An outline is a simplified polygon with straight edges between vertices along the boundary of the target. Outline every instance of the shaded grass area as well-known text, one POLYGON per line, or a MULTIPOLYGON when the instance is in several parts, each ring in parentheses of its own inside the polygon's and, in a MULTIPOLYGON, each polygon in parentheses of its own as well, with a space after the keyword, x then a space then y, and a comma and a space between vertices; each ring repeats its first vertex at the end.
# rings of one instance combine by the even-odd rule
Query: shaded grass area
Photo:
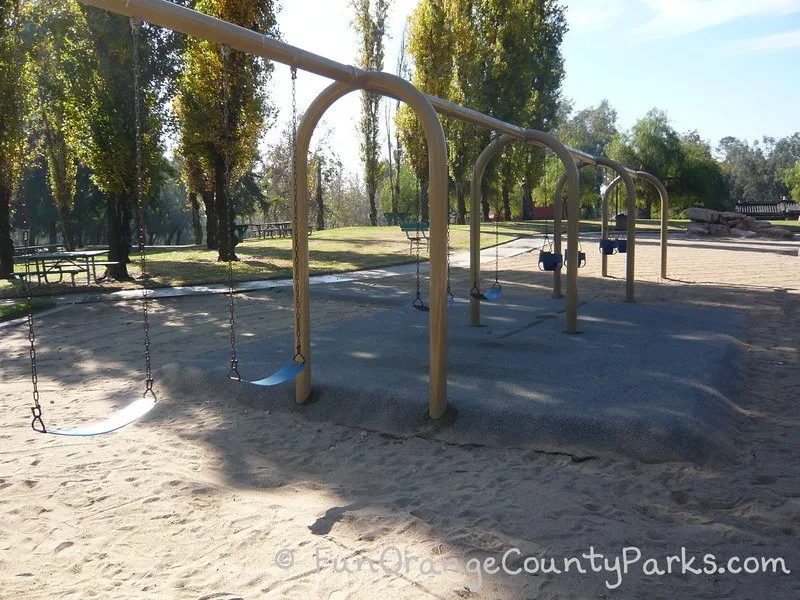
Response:
MULTIPOLYGON (((27 302, 0 303, 0 322, 23 317, 27 315, 27 302)), ((56 307, 56 301, 44 299, 37 299, 32 302, 32 309, 34 313, 56 307)))

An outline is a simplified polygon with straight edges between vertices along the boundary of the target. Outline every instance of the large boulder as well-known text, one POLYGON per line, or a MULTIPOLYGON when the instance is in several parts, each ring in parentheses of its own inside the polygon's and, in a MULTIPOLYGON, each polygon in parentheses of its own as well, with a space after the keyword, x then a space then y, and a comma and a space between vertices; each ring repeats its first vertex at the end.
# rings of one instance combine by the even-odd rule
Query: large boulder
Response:
POLYGON ((736 237, 746 239, 758 237, 758 235, 756 232, 738 228, 731 228, 730 233, 732 237, 736 237))
POLYGON ((709 229, 710 225, 706 223, 691 222, 687 226, 687 233, 691 235, 698 235, 705 236, 709 235, 709 229))
POLYGON ((742 223, 742 228, 758 232, 763 229, 773 228, 773 225, 769 221, 765 221, 749 218, 742 223))
POLYGON ((723 211, 719 213, 721 219, 730 220, 743 220, 746 216, 741 213, 730 211, 723 211))
POLYGON ((718 223, 720 214, 718 211, 703 208, 691 207, 686 212, 687 217, 693 221, 707 223, 718 223))
POLYGON ((794 238, 794 234, 790 230, 778 227, 771 227, 769 228, 761 229, 757 232, 759 236, 777 239, 782 239, 791 240, 794 238))
POLYGON ((731 233, 731 229, 729 226, 721 224, 712 224, 714 223, 708 225, 709 229, 709 233, 714 236, 729 236, 731 233))

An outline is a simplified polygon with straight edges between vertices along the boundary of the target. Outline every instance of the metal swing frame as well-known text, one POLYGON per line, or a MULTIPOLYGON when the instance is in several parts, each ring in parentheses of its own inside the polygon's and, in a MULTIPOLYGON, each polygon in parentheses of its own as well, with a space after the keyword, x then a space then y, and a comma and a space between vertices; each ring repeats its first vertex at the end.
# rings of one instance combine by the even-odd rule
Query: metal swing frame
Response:
MULTIPOLYGON (((337 62, 165 0, 79 0, 80 2, 125 15, 141 17, 151 23, 291 66, 335 80, 307 108, 299 125, 296 157, 298 198, 295 214, 301 224, 307 217, 308 183, 306 179, 311 134, 325 111, 340 98, 355 90, 367 90, 408 103, 419 119, 428 147, 431 246, 430 251, 429 414, 434 420, 443 417, 447 407, 447 252, 446 241, 447 213, 447 161, 446 142, 439 114, 502 133, 504 137, 550 148, 560 157, 567 171, 569 216, 568 233, 570 259, 577 259, 578 219, 578 175, 574 160, 580 158, 594 160, 588 154, 568 148, 551 135, 539 131, 526 129, 422 92, 401 78, 387 73, 367 71, 337 62)), ((308 229, 294 230, 296 263, 294 272, 297 332, 306 367, 295 379, 295 400, 303 404, 311 395, 312 378, 309 295, 308 229)), ((565 331, 572 334, 578 330, 578 282, 576 261, 570 260, 567 275, 565 331)), ((479 219, 471 219, 470 248, 471 284, 475 285, 479 272, 480 234, 479 219)), ((470 297, 471 325, 479 325, 479 301, 470 297)), ((477 215, 479 202, 473 191, 472 214, 477 215)))
MULTIPOLYGON (((139 53, 139 36, 142 22, 134 17, 130 17, 133 43, 135 127, 136 143, 136 213, 141 271, 145 358, 145 390, 141 398, 135 400, 100 422, 80 427, 48 429, 45 424, 39 394, 31 284, 29 273, 29 260, 25 258, 27 308, 33 401, 31 427, 38 433, 70 437, 85 437, 106 434, 122 428, 138 420, 154 408, 157 400, 153 387, 150 346, 148 301, 146 269, 145 234, 143 214, 142 187, 141 99, 139 53)), ((27 202, 23 199, 23 210, 25 253, 29 255, 30 230, 27 202)))

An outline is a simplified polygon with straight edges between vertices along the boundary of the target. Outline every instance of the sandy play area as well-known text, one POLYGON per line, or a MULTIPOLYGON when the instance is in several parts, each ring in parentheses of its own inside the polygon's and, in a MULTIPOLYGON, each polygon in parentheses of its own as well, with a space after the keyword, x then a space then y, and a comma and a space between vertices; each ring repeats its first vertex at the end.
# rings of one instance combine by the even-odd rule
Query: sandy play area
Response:
MULTIPOLYGON (((424 435, 397 435, 306 419, 302 409, 290 411, 216 395, 181 394, 169 380, 175 363, 225 349, 228 339, 225 296, 201 296, 160 300, 153 307, 152 341, 159 405, 140 422, 107 436, 83 439, 42 436, 31 431, 27 330, 21 325, 0 327, 0 598, 53 599, 393 599, 722 599, 800 599, 800 411, 800 243, 675 240, 670 250, 670 280, 658 280, 658 241, 645 237, 637 247, 637 305, 719 307, 745 315, 737 363, 730 368, 741 379, 732 400, 731 457, 705 461, 646 462, 623 456, 575 454, 524 447, 450 443, 424 435)), ((76 305, 38 319, 39 381, 45 413, 50 426, 95 421, 141 393, 142 348, 138 304, 121 302, 76 305)), ((292 331, 291 290, 247 293, 237 296, 239 339, 245 342, 292 331)), ((580 272, 580 298, 619 303, 624 299, 624 257, 610 257, 610 279, 600 279, 600 260, 593 243, 585 243, 590 263, 580 272)), ((531 254, 501 261, 501 280, 509 293, 547 298, 552 275, 539 272, 531 254)), ((369 319, 390 308, 381 304, 316 298, 312 308, 314 335, 351 318, 369 319)), ((407 276, 370 283, 408 290, 414 282, 407 276)), ((466 290, 466 273, 456 269, 453 290, 466 290)))

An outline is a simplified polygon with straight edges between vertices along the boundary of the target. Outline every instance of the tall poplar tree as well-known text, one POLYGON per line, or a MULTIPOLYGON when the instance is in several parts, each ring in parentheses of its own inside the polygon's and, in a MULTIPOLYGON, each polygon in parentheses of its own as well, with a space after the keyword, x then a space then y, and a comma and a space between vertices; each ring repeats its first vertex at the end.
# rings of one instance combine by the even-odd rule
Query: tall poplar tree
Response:
POLYGON ((0 5, 0 278, 12 278, 14 270, 14 249, 11 233, 11 203, 19 183, 25 139, 23 124, 26 108, 26 91, 22 35, 21 4, 20 0, 4 0, 0 5))
MULTIPOLYGON (((209 189, 194 189, 205 201, 207 217, 207 237, 211 248, 216 232, 219 261, 236 260, 234 229, 235 208, 230 198, 231 191, 252 168, 259 140, 273 111, 264 89, 272 73, 272 64, 260 58, 230 49, 224 49, 205 40, 193 38, 187 42, 184 58, 184 71, 178 82, 179 92, 176 105, 181 141, 180 149, 188 166, 199 166, 212 182, 213 206, 209 189)), ((266 35, 278 35, 273 0, 197 0, 196 10, 266 35)))
MULTIPOLYGON (((357 59, 358 66, 365 70, 382 71, 384 64, 384 40, 386 32, 386 20, 390 4, 390 0, 374 0, 374 9, 372 0, 351 0, 351 5, 355 12, 354 26, 359 37, 360 50, 357 59)), ((361 145, 361 156, 364 163, 364 178, 370 205, 370 224, 377 226, 377 215, 376 194, 381 171, 379 148, 380 119, 379 114, 381 95, 365 90, 362 94, 362 113, 359 127, 362 138, 361 145)))

